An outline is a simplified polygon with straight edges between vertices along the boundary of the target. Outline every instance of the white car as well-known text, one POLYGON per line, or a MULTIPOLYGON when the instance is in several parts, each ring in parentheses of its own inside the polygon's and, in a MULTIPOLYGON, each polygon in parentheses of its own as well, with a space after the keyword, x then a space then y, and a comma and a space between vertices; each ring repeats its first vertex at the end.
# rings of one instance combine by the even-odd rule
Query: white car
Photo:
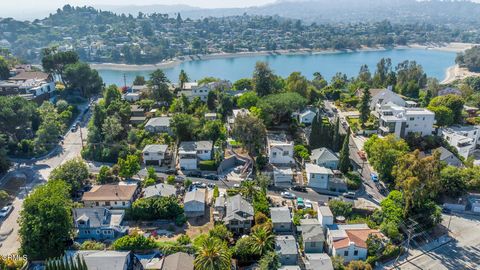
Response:
POLYGON ((311 201, 307 199, 307 200, 304 201, 305 207, 308 208, 313 209, 313 205, 311 201))
POLYGON ((6 206, 1 209, 0 210, 0 217, 4 217, 8 216, 9 213, 13 210, 13 206, 9 205, 7 206, 6 206))
POLYGON ((233 187, 236 188, 240 188, 240 184, 234 184, 233 187))
POLYGON ((296 195, 289 192, 282 192, 281 195, 283 198, 290 199, 295 199, 296 197, 296 195))

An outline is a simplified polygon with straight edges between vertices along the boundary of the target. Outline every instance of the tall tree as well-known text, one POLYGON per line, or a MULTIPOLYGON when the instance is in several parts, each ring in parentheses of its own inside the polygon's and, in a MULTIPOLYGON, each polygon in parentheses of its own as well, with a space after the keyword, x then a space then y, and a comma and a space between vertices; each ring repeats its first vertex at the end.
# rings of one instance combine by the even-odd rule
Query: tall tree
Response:
POLYGON ((200 248, 194 261, 195 269, 200 270, 219 270, 230 269, 231 265, 231 253, 226 244, 217 238, 213 237, 208 237, 202 241, 200 248))
POLYGON ((7 151, 6 137, 5 135, 0 133, 0 173, 4 173, 5 172, 10 168, 11 164, 9 158, 8 160, 7 151))
POLYGON ((287 90, 291 92, 295 92, 306 98, 309 96, 308 93, 308 80, 303 76, 302 76, 300 72, 292 72, 288 77, 286 81, 286 86, 287 90))
POLYGON ((371 96, 370 89, 367 87, 363 89, 363 93, 361 101, 359 105, 359 110, 360 114, 359 118, 362 128, 366 127, 365 126, 365 124, 368 120, 370 115, 370 108, 371 96))
POLYGON ((255 116, 247 115, 239 115, 235 120, 233 128, 233 138, 237 140, 243 144, 250 154, 255 154, 261 149, 264 144, 266 136, 266 128, 262 121, 255 116))
POLYGON ((68 65, 77 63, 79 61, 79 57, 77 53, 73 51, 68 51, 62 52, 58 51, 56 47, 49 48, 44 48, 42 51, 42 66, 44 70, 48 73, 58 75, 63 83, 65 70, 68 65))
POLYGON ((88 179, 89 175, 88 168, 85 162, 80 159, 74 159, 66 162, 53 170, 49 176, 49 180, 62 180, 69 184, 72 194, 80 190, 88 179))
POLYGON ((189 78, 186 72, 182 69, 179 74, 179 81, 180 89, 183 89, 185 84, 185 83, 189 81, 189 78))
POLYGON ((133 85, 139 86, 147 84, 146 83, 146 81, 144 76, 137 75, 134 80, 133 85))
POLYGON ((341 142, 340 143, 341 138, 339 128, 340 130, 340 117, 337 117, 336 120, 333 131, 332 141, 332 145, 331 147, 335 152, 339 151, 340 146, 341 142))
POLYGON ((349 145, 350 131, 348 128, 347 134, 345 137, 342 148, 340 152, 339 163, 339 170, 344 173, 346 173, 349 171, 350 167, 350 160, 349 145))
POLYGON ((105 108, 108 108, 110 104, 117 100, 120 100, 121 98, 121 94, 118 88, 115 84, 111 84, 113 85, 110 85, 106 88, 105 89, 103 93, 103 96, 105 108))
POLYGON ((139 172, 141 168, 139 159, 137 155, 128 155, 125 159, 119 158, 118 161, 118 165, 120 169, 119 172, 120 177, 128 178, 132 178, 131 177, 139 172))
POLYGON ((156 70, 150 74, 150 79, 148 83, 151 89, 152 93, 152 98, 158 102, 166 102, 170 104, 173 98, 173 94, 169 91, 169 80, 161 69, 156 70))
POLYGON ((89 64, 81 62, 77 62, 72 64, 66 65, 62 77, 65 84, 67 88, 72 89, 79 90, 81 95, 84 97, 88 97, 92 95, 100 93, 103 85, 103 81, 99 74, 97 70, 91 69, 89 64))
POLYGON ((5 80, 9 78, 10 76, 10 71, 8 62, 1 56, 0 57, 0 80, 5 80))
POLYGON ((254 91, 260 96, 265 96, 273 92, 275 76, 266 62, 257 62, 255 68, 252 81, 254 91))
POLYGON ((323 145, 321 141, 322 140, 323 126, 323 121, 322 117, 320 113, 317 113, 312 122, 310 135, 309 136, 309 144, 311 149, 315 149, 320 147, 323 145))
POLYGON ((49 181, 44 185, 38 187, 24 200, 19 220, 20 228, 19 232, 21 244, 21 252, 28 256, 29 260, 42 260, 53 257, 57 257, 63 254, 67 242, 71 236, 73 225, 71 213, 72 203, 70 199, 69 187, 64 181, 58 180, 49 181))
POLYGON ((368 85, 370 85, 372 81, 372 78, 371 73, 367 65, 366 64, 361 66, 357 79, 358 81, 366 83, 368 85))
POLYGON ((253 251, 258 254, 262 256, 263 255, 270 251, 273 251, 274 247, 275 240, 275 236, 270 230, 263 226, 257 228, 251 233, 252 247, 253 251))

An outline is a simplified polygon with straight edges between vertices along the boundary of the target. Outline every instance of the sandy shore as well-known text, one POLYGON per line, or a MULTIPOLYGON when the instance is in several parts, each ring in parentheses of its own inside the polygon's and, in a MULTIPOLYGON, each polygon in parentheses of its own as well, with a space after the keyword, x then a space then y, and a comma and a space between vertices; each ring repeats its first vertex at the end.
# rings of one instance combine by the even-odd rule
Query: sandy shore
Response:
MULTIPOLYGON (((99 70, 133 71, 148 71, 157 69, 170 68, 174 67, 184 62, 193 61, 217 59, 230 58, 275 55, 295 55, 318 54, 326 54, 350 52, 380 51, 389 49, 382 47, 366 47, 356 50, 347 50, 343 51, 335 50, 313 50, 309 49, 289 50, 264 51, 250 52, 226 53, 217 53, 205 55, 193 55, 178 57, 155 64, 136 65, 112 63, 94 63, 90 64, 92 68, 99 70)), ((395 49, 417 49, 436 50, 454 52, 461 52, 475 45, 476 44, 460 43, 447 43, 443 44, 433 44, 429 45, 413 44, 405 46, 396 46, 395 49)))
POLYGON ((465 68, 462 68, 457 65, 456 65, 449 67, 446 72, 446 76, 445 79, 440 83, 443 84, 448 84, 452 83, 457 80, 461 80, 466 78, 469 77, 476 76, 480 76, 480 73, 472 72, 467 70, 469 69, 465 68))

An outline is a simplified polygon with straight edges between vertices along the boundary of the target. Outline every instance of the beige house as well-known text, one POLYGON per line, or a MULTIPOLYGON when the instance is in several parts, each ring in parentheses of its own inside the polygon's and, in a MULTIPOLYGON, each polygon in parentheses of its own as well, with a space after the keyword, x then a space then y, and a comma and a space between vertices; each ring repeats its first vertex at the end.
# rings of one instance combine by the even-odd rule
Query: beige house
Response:
POLYGON ((96 185, 90 191, 83 193, 82 201, 86 207, 92 207, 121 208, 129 208, 134 200, 135 200, 139 192, 137 185, 96 185))

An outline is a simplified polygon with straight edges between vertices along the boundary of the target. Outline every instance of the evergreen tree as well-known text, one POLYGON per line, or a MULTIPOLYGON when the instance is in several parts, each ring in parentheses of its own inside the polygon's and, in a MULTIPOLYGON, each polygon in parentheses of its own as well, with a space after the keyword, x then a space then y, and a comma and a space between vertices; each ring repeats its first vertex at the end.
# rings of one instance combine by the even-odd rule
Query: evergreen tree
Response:
POLYGON ((321 115, 319 114, 321 113, 317 113, 312 122, 311 128, 311 132, 309 136, 309 144, 311 149, 315 149, 321 147, 321 140, 323 120, 321 115))
POLYGON ((348 130, 345 138, 343 144, 340 154, 339 161, 339 170, 343 173, 347 173, 350 167, 349 148, 349 142, 350 130, 348 130))
POLYGON ((371 95, 370 91, 368 87, 366 87, 365 89, 364 87, 362 98, 359 106, 359 110, 360 114, 359 118, 362 128, 366 127, 365 126, 365 124, 368 120, 370 113, 370 109, 371 95))
POLYGON ((340 146, 340 131, 339 133, 340 120, 338 116, 337 118, 334 127, 332 139, 332 147, 331 145, 332 150, 336 152, 339 150, 340 146))

